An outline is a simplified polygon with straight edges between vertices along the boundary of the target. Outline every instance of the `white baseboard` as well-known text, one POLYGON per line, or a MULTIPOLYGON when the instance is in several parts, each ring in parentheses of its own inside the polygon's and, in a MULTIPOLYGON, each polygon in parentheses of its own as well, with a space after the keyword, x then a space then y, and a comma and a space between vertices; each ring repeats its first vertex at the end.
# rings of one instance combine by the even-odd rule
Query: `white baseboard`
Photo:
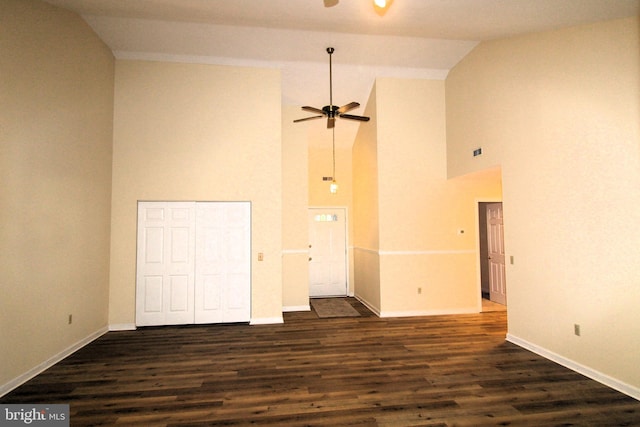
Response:
POLYGON ((135 324, 131 323, 123 323, 121 324, 110 324, 109 327, 109 331, 129 331, 136 330, 137 328, 135 324))
POLYGON ((306 311, 310 311, 311 309, 310 305, 302 305, 300 306, 286 306, 282 308, 283 313, 284 312, 291 312, 306 311))
POLYGON ((463 308, 459 309, 454 309, 432 310, 418 310, 396 311, 381 311, 379 316, 383 318, 390 317, 403 317, 426 316, 448 315, 471 314, 477 314, 478 312, 477 308, 463 308))
POLYGON ((80 340, 58 353, 41 363, 24 373, 4 384, 0 385, 0 397, 1 397, 38 375, 91 342, 108 332, 108 327, 103 327, 86 337, 80 340))
POLYGON ((284 323, 284 320, 282 316, 278 317, 264 318, 252 318, 250 321, 250 325, 261 325, 276 324, 280 324, 284 323))
POLYGON ((557 354, 511 334, 506 334, 507 341, 519 346, 572 370, 609 387, 627 395, 637 400, 640 400, 640 388, 631 385, 618 380, 600 372, 557 354))
POLYGON ((354 295, 355 298, 364 305, 377 316, 381 318, 379 309, 371 304, 365 299, 358 295, 354 295))

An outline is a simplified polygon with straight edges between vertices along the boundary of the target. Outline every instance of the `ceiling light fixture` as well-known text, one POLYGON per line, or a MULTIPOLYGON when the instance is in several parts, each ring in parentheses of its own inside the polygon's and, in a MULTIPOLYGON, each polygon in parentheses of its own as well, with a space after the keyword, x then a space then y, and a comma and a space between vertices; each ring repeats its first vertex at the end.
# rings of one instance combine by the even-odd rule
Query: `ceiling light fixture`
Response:
POLYGON ((383 16, 388 10, 393 2, 393 0, 373 0, 374 8, 377 14, 381 16, 383 16))

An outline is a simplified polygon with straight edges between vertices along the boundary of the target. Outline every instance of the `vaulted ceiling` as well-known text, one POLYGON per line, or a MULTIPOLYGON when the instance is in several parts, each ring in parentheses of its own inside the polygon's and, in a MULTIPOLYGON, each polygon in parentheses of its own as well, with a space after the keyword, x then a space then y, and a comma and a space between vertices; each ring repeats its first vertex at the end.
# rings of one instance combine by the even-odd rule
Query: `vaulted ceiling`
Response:
POLYGON ((481 41, 555 29, 579 24, 640 15, 640 0, 393 0, 385 14, 373 8, 373 0, 45 0, 52 4, 75 11, 82 16, 119 58, 142 58, 186 61, 219 64, 276 67, 282 70, 283 104, 288 105, 310 105, 320 107, 328 103, 328 57, 325 47, 334 46, 334 102, 339 105, 354 101, 365 105, 375 77, 382 76, 444 79, 451 68, 481 41))

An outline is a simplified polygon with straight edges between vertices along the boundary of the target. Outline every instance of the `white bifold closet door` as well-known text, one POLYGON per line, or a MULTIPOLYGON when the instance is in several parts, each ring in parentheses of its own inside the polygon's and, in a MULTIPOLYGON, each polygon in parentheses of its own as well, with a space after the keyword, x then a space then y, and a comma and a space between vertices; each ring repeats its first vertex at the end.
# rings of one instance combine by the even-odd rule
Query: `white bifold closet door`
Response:
POLYGON ((202 323, 246 322, 250 320, 250 290, 251 276, 250 253, 250 202, 138 202, 138 231, 136 297, 136 325, 141 326, 202 323))
POLYGON ((195 217, 194 203, 183 203, 141 202, 138 206, 137 273, 136 288, 136 324, 140 326, 182 324, 193 323, 194 313, 195 217))
POLYGON ((221 323, 250 321, 250 204, 237 202, 227 203, 198 203, 196 211, 196 252, 195 275, 195 323, 221 323))

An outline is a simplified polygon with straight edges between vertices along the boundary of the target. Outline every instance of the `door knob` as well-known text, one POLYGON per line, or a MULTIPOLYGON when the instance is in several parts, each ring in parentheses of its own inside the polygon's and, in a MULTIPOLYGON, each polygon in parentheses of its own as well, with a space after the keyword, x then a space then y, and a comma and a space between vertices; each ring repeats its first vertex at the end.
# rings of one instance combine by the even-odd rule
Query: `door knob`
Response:
POLYGON ((308 260, 311 261, 312 261, 312 257, 309 257, 308 260))

